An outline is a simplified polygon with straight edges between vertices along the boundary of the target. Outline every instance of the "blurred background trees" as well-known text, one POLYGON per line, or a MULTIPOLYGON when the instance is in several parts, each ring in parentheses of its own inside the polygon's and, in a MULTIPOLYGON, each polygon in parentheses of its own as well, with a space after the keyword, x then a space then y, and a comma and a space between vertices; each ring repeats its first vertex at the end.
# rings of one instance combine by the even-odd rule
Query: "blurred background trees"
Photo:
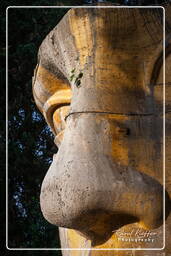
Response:
MULTIPOLYGON (((57 148, 53 144, 53 136, 36 106, 32 94, 32 80, 34 69, 37 63, 37 54, 39 46, 45 37, 56 25, 67 11, 67 9, 59 8, 50 9, 16 8, 10 8, 8 11, 8 108, 8 246, 11 248, 56 248, 60 247, 58 235, 58 228, 48 223, 43 217, 40 208, 39 200, 40 188, 42 181, 51 162, 53 154, 57 152, 57 148)), ((0 46, 1 65, 0 69, 1 77, 1 84, 5 82, 4 78, 5 68, 5 15, 1 16, 1 25, 3 39, 0 46)), ((4 89, 0 95, 2 104, 1 113, 2 123, 5 119, 5 96, 4 89)), ((1 136, 1 157, 5 158, 5 124, 1 136)), ((5 187, 5 163, 1 162, 1 189, 5 187)), ((45 1, 35 1, 33 5, 45 5, 45 1)), ((1 220, 5 218, 5 209, 3 205, 1 213, 1 220)), ((52 251, 50 255, 61 255, 60 251, 52 251)), ((8 5, 16 5, 14 1, 8 1, 8 5)), ((24 5, 22 1, 18 1, 17 5, 24 5)), ((5 231, 5 222, 3 222, 3 231, 5 231)), ((4 10, 7 3, 3 3, 4 10)), ((17 256, 21 253, 16 251, 17 256)), ((31 250, 28 254, 32 255, 31 250)), ((57 3, 54 0, 53 4, 57 3)), ((5 240, 5 233, 3 237, 5 240)), ((41 251, 36 253, 42 253, 41 251)))

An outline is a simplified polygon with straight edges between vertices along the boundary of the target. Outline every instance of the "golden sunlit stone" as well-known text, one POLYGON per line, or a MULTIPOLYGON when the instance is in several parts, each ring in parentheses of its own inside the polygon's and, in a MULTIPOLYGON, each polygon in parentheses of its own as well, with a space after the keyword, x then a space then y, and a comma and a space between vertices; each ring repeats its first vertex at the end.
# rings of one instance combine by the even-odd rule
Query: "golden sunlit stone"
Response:
MULTIPOLYGON (((162 60, 163 40, 162 8, 151 9, 93 8, 77 8, 69 10, 60 22, 50 33, 43 42, 39 51, 40 63, 36 70, 33 85, 33 93, 38 106, 55 136, 55 142, 59 148, 58 154, 54 156, 53 162, 44 179, 41 190, 40 204, 44 217, 51 223, 59 226, 61 243, 61 248, 82 248, 86 250, 72 251, 63 251, 63 256, 90 256, 122 256, 129 255, 127 251, 102 251, 107 248, 111 249, 124 248, 163 248, 163 117, 163 64, 162 60), (92 249, 104 249, 98 251, 92 249)), ((171 124, 170 118, 171 100, 170 80, 171 81, 170 64, 170 5, 168 4, 166 11, 167 28, 166 33, 166 158, 166 251, 159 251, 157 256, 171 256, 171 245, 170 241, 171 231, 170 199, 171 195, 171 136, 170 132, 171 124)), ((146 251, 129 251, 135 256, 146 256, 146 251)), ((156 256, 156 251, 148 251, 149 256, 156 256)))

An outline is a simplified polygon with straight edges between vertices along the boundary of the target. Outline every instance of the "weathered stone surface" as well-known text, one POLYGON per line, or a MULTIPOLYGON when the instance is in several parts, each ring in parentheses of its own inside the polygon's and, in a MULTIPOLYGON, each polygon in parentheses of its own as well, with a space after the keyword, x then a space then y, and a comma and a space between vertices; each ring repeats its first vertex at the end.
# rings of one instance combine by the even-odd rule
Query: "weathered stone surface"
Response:
MULTIPOLYGON (((61 245, 66 248, 159 248, 163 247, 163 123, 163 38, 162 9, 138 9, 104 8, 78 9, 70 10, 56 27, 50 33, 43 42, 39 51, 39 60, 33 81, 33 92, 36 103, 50 126, 55 136, 55 141, 59 148, 58 154, 54 157, 53 162, 45 177, 42 186, 40 199, 42 212, 48 221, 60 227, 61 245), (126 232, 135 236, 147 229, 151 231, 150 241, 120 241, 120 234, 126 232)), ((171 244, 169 238, 171 234, 171 218, 170 211, 171 181, 170 169, 171 161, 171 136, 170 132, 171 122, 171 94, 170 85, 171 79, 170 68, 171 64, 170 57, 170 5, 167 5, 166 16, 167 23, 166 36, 166 203, 166 241, 165 256, 169 256, 171 252, 171 244)), ((124 251, 91 251, 91 255, 126 255, 124 251)), ((64 251, 62 255, 90 255, 90 251, 64 251)), ((145 255, 144 251, 134 251, 134 256, 145 255)), ((148 255, 156 255, 156 251, 148 251, 148 255)), ((162 251, 157 255, 164 256, 162 251)))

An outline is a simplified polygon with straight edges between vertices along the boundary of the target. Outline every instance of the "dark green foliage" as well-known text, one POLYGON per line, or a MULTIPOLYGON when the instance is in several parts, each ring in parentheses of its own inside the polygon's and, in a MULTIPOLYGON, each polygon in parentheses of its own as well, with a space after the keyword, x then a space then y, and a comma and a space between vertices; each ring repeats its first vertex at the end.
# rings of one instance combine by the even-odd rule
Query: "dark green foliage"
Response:
POLYGON ((53 27, 58 23, 62 16, 66 13, 65 9, 31 9, 10 8, 8 11, 8 44, 9 48, 8 55, 8 69, 9 73, 8 78, 8 107, 9 123, 8 132, 9 130, 8 145, 9 154, 8 161, 8 194, 9 202, 8 221, 9 225, 8 242, 8 246, 12 248, 41 248, 60 247, 59 241, 57 241, 58 233, 57 228, 46 222, 41 213, 39 202, 40 187, 44 176, 49 167, 53 154, 56 150, 53 141, 52 135, 43 118, 36 108, 32 95, 32 80, 33 72, 37 62, 37 56, 38 48, 44 38, 53 27))
MULTIPOLYGON (((42 116, 37 109, 32 94, 32 80, 33 72, 37 62, 37 54, 39 46, 45 37, 49 32, 60 20, 67 10, 63 8, 59 9, 34 9, 10 8, 8 11, 8 135, 8 230, 8 247, 13 248, 56 248, 60 247, 57 227, 49 224, 43 217, 40 208, 39 202, 40 186, 52 160, 52 156, 57 150, 54 145, 53 141, 53 137, 42 116)), ((2 41, 0 47, 0 55, 2 60, 0 70, 1 82, 5 87, 5 18, 4 13, 1 16, 2 41)), ((1 124, 4 124, 1 134, 1 142, 0 146, 1 152, 1 158, 5 159, 5 96, 4 89, 0 95, 2 104, 1 113, 1 124)), ((1 189, 5 187, 5 162, 1 162, 1 189)), ((5 205, 3 205, 3 210, 0 214, 4 221, 1 230, 5 231, 5 205)), ((61 255, 61 251, 51 251, 50 255, 61 255)), ((33 5, 44 3, 46 1, 35 1, 33 5)), ((8 1, 8 5, 16 5, 15 1, 8 1)), ((2 9, 4 10, 6 2, 2 2, 2 9)), ((42 251, 34 253, 38 255, 42 255, 42 251)), ((28 251, 26 255, 33 255, 33 253, 28 251)), ((43 252, 44 255, 49 255, 50 252, 43 252)), ((17 5, 24 4, 18 0, 17 5)), ((4 234, 1 240, 5 240, 4 234)), ((15 254, 20 255, 19 251, 15 254)))

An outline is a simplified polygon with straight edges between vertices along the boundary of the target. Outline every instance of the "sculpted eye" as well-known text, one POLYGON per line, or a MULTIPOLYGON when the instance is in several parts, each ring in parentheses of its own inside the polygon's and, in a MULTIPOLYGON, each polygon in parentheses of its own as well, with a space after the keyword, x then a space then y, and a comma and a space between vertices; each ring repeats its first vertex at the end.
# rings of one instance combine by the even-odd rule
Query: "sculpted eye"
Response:
POLYGON ((33 84, 33 92, 35 101, 39 108, 39 109, 43 114, 47 122, 55 136, 55 143, 59 146, 62 139, 64 128, 65 130, 65 118, 69 111, 69 107, 71 100, 71 90, 68 81, 63 77, 59 78, 52 73, 48 70, 41 66, 39 66, 36 71, 36 79, 34 83, 33 84))
POLYGON ((56 135, 55 140, 54 139, 55 144, 59 147, 63 138, 63 136, 66 124, 65 117, 68 115, 70 107, 69 105, 64 105, 66 106, 62 106, 56 109, 53 114, 53 124, 56 135))
POLYGON ((57 134, 64 130, 66 125, 65 119, 69 112, 70 107, 68 106, 70 105, 65 105, 67 106, 62 106, 56 109, 53 114, 53 123, 56 134, 57 134))
POLYGON ((46 102, 43 107, 43 113, 45 118, 47 122, 50 126, 54 134, 55 134, 61 130, 61 124, 57 124, 59 121, 59 119, 61 123, 65 120, 62 121, 61 119, 65 118, 65 112, 66 114, 67 116, 67 109, 69 109, 69 105, 71 100, 71 89, 60 89, 50 97, 46 102), (65 108, 65 111, 64 110, 65 108), (63 118, 62 117, 63 115, 63 118))

